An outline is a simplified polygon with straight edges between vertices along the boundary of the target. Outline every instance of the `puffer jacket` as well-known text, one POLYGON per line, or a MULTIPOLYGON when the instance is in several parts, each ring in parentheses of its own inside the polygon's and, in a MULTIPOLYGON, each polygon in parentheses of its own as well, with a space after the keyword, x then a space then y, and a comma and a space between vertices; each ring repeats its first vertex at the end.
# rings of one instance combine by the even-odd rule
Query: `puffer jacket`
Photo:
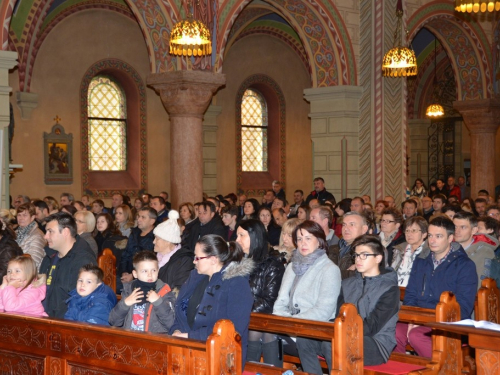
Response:
POLYGON ((110 312, 113 309, 117 302, 116 295, 110 287, 103 283, 100 284, 92 293, 86 296, 82 297, 78 294, 76 288, 70 292, 70 297, 67 301, 68 309, 64 317, 66 319, 81 322, 104 325, 109 325, 108 321, 110 312))
POLYGON ((424 249, 417 257, 414 262, 406 290, 403 305, 434 309, 439 301, 442 292, 447 291, 454 293, 460 306, 461 314, 461 319, 469 319, 473 311, 475 298, 477 291, 478 278, 475 264, 468 256, 459 243, 451 242, 451 252, 443 262, 435 269, 434 266, 430 249, 424 249))
POLYGON ((252 309, 253 312, 258 312, 272 314, 275 300, 277 299, 283 276, 285 271, 285 267, 279 260, 271 256, 256 265, 250 276, 249 281, 251 290, 254 297, 254 301, 252 309))
POLYGON ((355 276, 342 281, 341 293, 337 305, 339 310, 342 303, 350 303, 354 304, 363 320, 363 335, 371 337, 375 341, 382 356, 387 361, 392 351, 396 345, 395 332, 396 324, 398 320, 398 316, 400 295, 397 280, 397 274, 392 269, 388 268, 377 276, 371 277, 362 277, 361 273, 356 272, 355 276))
MULTIPOLYGON (((144 321, 144 330, 148 332, 159 333, 168 333, 174 321, 174 312, 175 296, 168 285, 161 280, 159 278, 156 282, 156 286, 155 290, 161 298, 152 303, 146 302, 144 321)), ((125 299, 132 293, 134 282, 124 284, 120 302, 110 311, 109 320, 110 325, 130 329, 133 321, 133 313, 134 305, 128 307, 125 303, 125 299)))

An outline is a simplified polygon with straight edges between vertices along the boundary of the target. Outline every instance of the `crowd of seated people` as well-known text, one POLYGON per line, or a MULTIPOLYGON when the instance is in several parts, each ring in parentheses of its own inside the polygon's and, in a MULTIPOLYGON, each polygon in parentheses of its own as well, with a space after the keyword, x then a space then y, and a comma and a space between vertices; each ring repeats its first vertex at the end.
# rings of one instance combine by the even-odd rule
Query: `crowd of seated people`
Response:
POLYGON ((322 374, 318 354, 331 366, 331 343, 247 330, 251 311, 319 321, 334 321, 343 302, 356 304, 364 323, 365 365, 385 364, 392 350, 403 353, 409 343, 418 355, 429 357, 432 350, 431 329, 397 322, 399 287, 406 287, 403 305, 435 308, 443 291, 453 291, 460 305, 462 320, 471 316, 476 293, 483 279, 491 276, 491 262, 500 251, 500 208, 484 189, 473 199, 463 177, 438 180, 427 187, 422 179, 417 179, 406 200, 398 206, 391 195, 373 201, 367 194, 337 201, 320 176, 314 179, 314 190, 305 195, 303 190, 293 191, 293 203, 288 202, 283 186, 276 180, 261 198, 232 194, 205 197, 201 202, 184 202, 173 209, 165 191, 156 196, 145 194, 135 199, 115 193, 108 208, 102 200, 83 195, 78 202, 71 193, 63 193, 58 200, 51 196, 33 200, 23 195, 16 196, 12 208, 0 210, 0 311, 28 312, 51 317, 206 340, 217 319, 231 319, 242 338, 244 359, 282 365, 283 352, 299 357, 304 371, 322 374), (103 283, 103 272, 96 264, 104 249, 110 249, 116 258, 116 292, 122 296, 118 301, 114 291, 103 283))

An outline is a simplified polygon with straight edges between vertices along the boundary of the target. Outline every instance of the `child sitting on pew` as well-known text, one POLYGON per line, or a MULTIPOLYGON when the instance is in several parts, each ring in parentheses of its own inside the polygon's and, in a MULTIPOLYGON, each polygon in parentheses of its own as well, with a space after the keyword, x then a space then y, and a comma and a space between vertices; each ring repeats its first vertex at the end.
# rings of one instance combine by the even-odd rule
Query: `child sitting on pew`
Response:
POLYGON ((134 269, 132 272, 135 280, 129 283, 124 283, 121 300, 113 309, 110 314, 109 323, 113 326, 122 327, 128 329, 158 333, 168 333, 170 328, 174 322, 174 316, 175 296, 168 285, 158 279, 158 261, 155 253, 148 250, 144 250, 137 253, 133 259, 133 265, 134 269))
POLYGON ((45 275, 38 276, 37 267, 33 259, 28 255, 22 255, 16 257, 9 261, 6 274, 0 287, 0 312, 6 312, 25 313, 37 316, 47 316, 42 305, 42 301, 46 294, 45 275))
POLYGON ((110 312, 115 306, 117 301, 116 295, 111 288, 102 282, 104 275, 103 271, 97 266, 92 264, 87 264, 80 269, 77 281, 76 288, 70 292, 70 297, 67 301, 68 309, 64 317, 66 319, 80 322, 84 322, 103 325, 109 325, 108 321, 110 312))

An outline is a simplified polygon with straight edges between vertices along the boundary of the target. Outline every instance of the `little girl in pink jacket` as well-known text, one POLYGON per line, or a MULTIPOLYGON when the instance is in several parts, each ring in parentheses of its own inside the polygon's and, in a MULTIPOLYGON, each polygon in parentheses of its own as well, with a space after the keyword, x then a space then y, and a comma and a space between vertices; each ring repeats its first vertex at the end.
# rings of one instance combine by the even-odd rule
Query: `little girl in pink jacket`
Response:
POLYGON ((24 255, 14 258, 9 262, 7 272, 0 287, 0 312, 8 312, 25 313, 36 316, 47 316, 41 301, 45 299, 46 290, 45 279, 45 275, 39 277, 36 265, 30 256, 24 255))

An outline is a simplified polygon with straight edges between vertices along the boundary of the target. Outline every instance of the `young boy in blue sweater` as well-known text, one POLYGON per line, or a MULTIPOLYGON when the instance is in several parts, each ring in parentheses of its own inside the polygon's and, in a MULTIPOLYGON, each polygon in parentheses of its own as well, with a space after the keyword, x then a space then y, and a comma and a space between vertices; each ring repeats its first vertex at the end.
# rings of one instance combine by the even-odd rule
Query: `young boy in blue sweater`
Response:
POLYGON ((111 288, 102 282, 104 275, 103 271, 97 266, 92 264, 84 265, 80 270, 76 288, 70 292, 70 297, 66 302, 68 305, 68 309, 64 317, 65 319, 103 325, 109 325, 108 321, 110 312, 118 302, 115 294, 111 288))

